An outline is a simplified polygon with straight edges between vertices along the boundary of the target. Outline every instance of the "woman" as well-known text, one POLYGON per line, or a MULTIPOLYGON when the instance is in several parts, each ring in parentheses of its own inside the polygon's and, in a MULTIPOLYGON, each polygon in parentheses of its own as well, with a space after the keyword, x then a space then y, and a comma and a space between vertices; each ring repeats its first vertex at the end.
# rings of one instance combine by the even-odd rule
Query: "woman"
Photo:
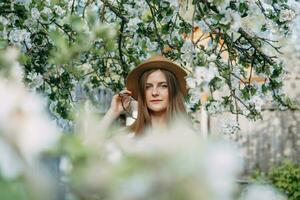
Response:
POLYGON ((143 134, 147 128, 155 127, 166 128, 174 118, 182 115, 185 116, 187 115, 184 105, 184 96, 187 92, 185 77, 187 74, 183 69, 163 56, 154 56, 139 65, 129 73, 126 83, 126 89, 113 97, 110 108, 104 117, 102 123, 109 125, 120 115, 122 111, 128 109, 130 102, 130 97, 138 101, 138 116, 135 122, 129 127, 130 131, 135 133, 137 135, 143 134))

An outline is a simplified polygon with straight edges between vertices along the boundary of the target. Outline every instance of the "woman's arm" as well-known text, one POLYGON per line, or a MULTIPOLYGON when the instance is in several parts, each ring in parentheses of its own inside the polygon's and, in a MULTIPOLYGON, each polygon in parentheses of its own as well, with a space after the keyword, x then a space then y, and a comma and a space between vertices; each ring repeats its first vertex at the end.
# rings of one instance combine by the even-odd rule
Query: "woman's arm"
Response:
POLYGON ((127 90, 123 90, 121 93, 122 95, 119 93, 113 96, 110 108, 109 109, 102 119, 100 123, 100 125, 101 129, 105 130, 110 127, 113 122, 118 118, 123 111, 123 106, 125 107, 127 109, 129 106, 129 101, 131 94, 131 92, 127 90), (123 104, 122 106, 122 103, 123 101, 123 104))

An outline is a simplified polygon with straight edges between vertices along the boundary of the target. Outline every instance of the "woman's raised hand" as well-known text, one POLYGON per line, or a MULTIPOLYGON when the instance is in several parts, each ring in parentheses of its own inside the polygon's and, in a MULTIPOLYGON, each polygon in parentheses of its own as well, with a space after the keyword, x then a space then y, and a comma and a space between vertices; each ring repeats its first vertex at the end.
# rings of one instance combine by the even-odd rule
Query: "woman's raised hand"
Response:
POLYGON ((116 94, 113 96, 110 108, 108 112, 110 112, 114 118, 116 118, 124 111, 124 107, 127 110, 129 108, 132 96, 131 98, 131 96, 132 92, 126 89, 124 90, 123 90, 117 94, 116 94))

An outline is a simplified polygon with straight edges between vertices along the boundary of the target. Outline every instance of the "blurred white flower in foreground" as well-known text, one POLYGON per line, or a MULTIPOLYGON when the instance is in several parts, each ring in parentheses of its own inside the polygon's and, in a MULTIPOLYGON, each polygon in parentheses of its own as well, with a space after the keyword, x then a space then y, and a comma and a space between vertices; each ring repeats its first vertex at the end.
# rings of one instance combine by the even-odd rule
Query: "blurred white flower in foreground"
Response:
MULTIPOLYGON (((119 133, 111 138, 100 138, 98 133, 98 143, 94 140, 84 144, 90 149, 100 150, 105 155, 99 159, 95 157, 86 163, 86 167, 73 171, 81 182, 75 184, 75 192, 86 195, 105 195, 109 199, 144 199, 200 199, 221 200, 231 199, 233 193, 236 186, 235 179, 242 168, 242 162, 237 150, 232 144, 229 144, 224 141, 217 141, 204 140, 191 127, 189 122, 185 122, 184 118, 180 118, 179 120, 175 120, 170 129, 153 128, 140 137, 129 137, 125 134, 119 133)), ((91 127, 92 123, 87 122, 87 127, 91 127)), ((82 137, 87 137, 85 133, 82 137)))
POLYGON ((202 160, 204 168, 205 176, 207 183, 210 187, 215 195, 215 199, 225 200, 232 199, 233 193, 237 186, 235 184, 235 180, 239 173, 242 171, 243 167, 242 159, 238 156, 238 148, 232 143, 227 143, 223 141, 219 141, 217 142, 212 142, 207 144, 207 147, 204 152, 202 160))
POLYGON ((1 175, 8 179, 11 179, 17 177, 22 172, 23 168, 23 166, 20 159, 16 154, 13 149, 0 138, 0 169, 1 175))
POLYGON ((40 157, 41 153, 54 147, 59 138, 58 130, 55 124, 51 122, 45 110, 46 102, 36 94, 28 91, 22 82, 22 76, 23 72, 17 60, 18 56, 18 51, 14 48, 9 48, 0 56, 1 62, 4 68, 0 73, 0 94, 1 98, 0 111, 0 138, 1 144, 0 153, 1 151, 0 165, 2 176, 13 178, 19 175, 19 173, 22 169, 22 164, 29 166, 35 163, 40 157))
POLYGON ((5 71, 8 72, 5 76, 9 76, 9 79, 17 83, 21 83, 23 78, 24 73, 18 61, 17 61, 19 54, 19 53, 18 49, 14 47, 9 47, 11 48, 7 48, 6 51, 1 55, 0 53, 0 58, 3 63, 4 67, 4 69, 8 69, 5 71))
POLYGON ((0 109, 0 129, 4 138, 12 144, 16 146, 26 161, 31 162, 38 158, 38 155, 45 150, 49 149, 55 145, 58 139, 58 132, 54 123, 51 123, 44 109, 45 103, 40 97, 32 93, 27 92, 23 85, 14 83, 7 80, 0 80, 0 97, 6 97, 1 100, 0 109))

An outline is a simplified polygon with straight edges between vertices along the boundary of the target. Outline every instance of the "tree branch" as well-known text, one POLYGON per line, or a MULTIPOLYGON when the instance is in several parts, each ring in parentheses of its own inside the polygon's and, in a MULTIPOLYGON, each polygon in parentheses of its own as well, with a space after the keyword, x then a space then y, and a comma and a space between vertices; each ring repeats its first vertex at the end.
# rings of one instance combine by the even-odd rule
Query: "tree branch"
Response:
POLYGON ((161 37, 160 37, 156 22, 155 16, 154 13, 152 6, 149 2, 149 0, 146 0, 146 2, 148 5, 149 6, 152 17, 152 20, 154 24, 155 31, 157 38, 161 51, 162 54, 163 52, 163 45, 161 37))
POLYGON ((124 17, 126 16, 122 14, 117 8, 112 5, 106 0, 101 0, 105 6, 107 6, 112 11, 116 14, 116 16, 123 20, 127 23, 128 21, 128 19, 124 17))
POLYGON ((128 72, 128 70, 126 66, 127 66, 124 60, 123 55, 122 47, 123 37, 123 32, 125 24, 125 21, 123 20, 122 19, 120 29, 118 37, 118 49, 121 65, 123 69, 122 74, 124 79, 124 81, 127 76, 128 72))

